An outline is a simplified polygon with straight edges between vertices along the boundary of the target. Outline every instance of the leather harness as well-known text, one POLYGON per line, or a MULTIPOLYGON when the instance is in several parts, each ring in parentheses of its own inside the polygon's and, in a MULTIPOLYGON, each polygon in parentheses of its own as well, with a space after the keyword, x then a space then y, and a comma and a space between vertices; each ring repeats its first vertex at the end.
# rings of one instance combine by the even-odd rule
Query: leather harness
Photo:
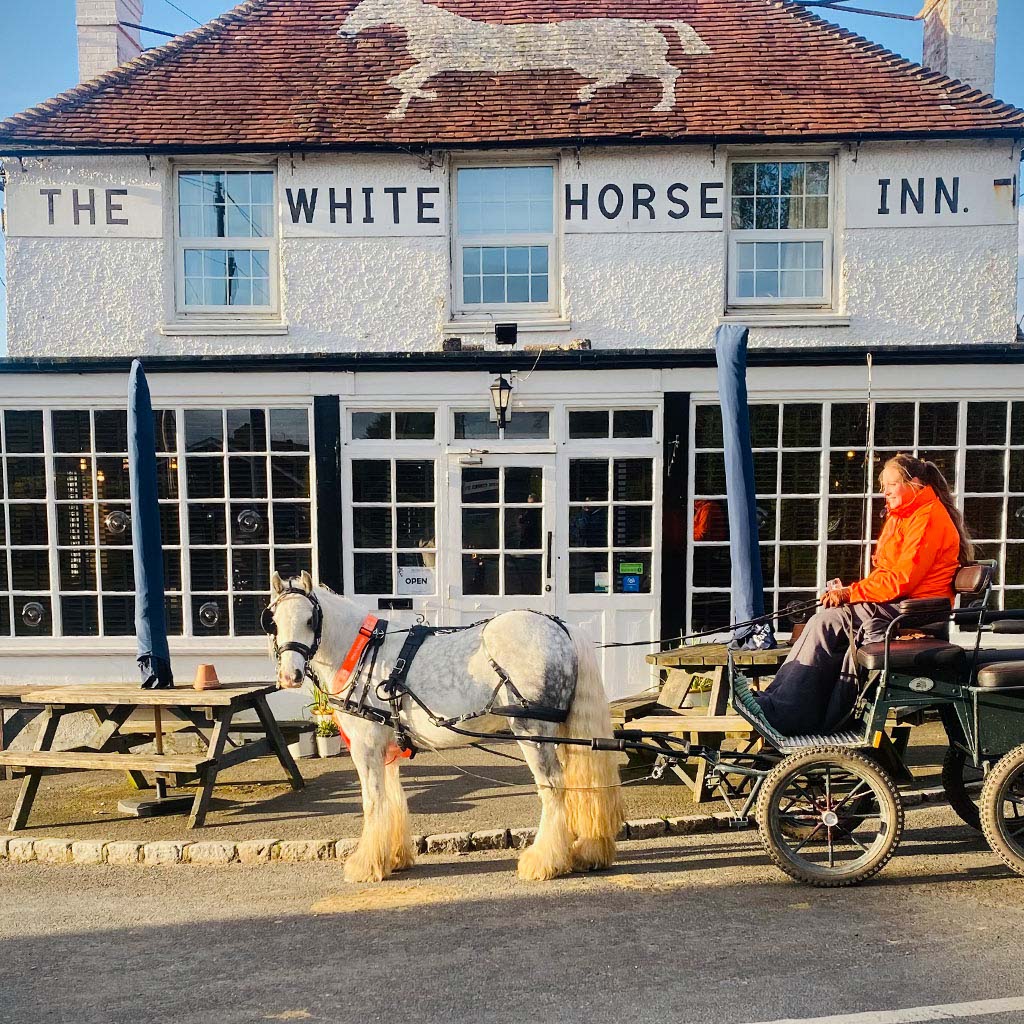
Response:
MULTIPOLYGON (((525 698, 516 687, 509 675, 487 650, 485 631, 491 619, 460 627, 436 627, 416 624, 408 629, 406 638, 388 678, 375 685, 376 698, 389 706, 385 709, 370 703, 369 696, 378 655, 388 635, 388 622, 369 613, 361 624, 354 640, 327 688, 328 700, 337 711, 395 729, 397 746, 407 757, 416 753, 401 719, 402 700, 407 697, 423 710, 434 726, 458 732, 458 725, 489 715, 562 724, 568 719, 568 708, 543 705, 525 698), (436 635, 452 634, 482 626, 481 643, 490 665, 498 677, 498 682, 483 710, 451 718, 437 716, 406 684, 408 673, 417 654, 425 642, 436 635), (506 691, 505 703, 498 703, 502 690, 506 691)), ((305 674, 319 687, 319 681, 311 664, 312 657, 320 647, 324 613, 315 595, 300 589, 290 588, 281 593, 302 595, 314 606, 311 621, 315 637, 309 647, 294 642, 278 645, 276 624, 273 619, 274 603, 266 608, 260 622, 272 639, 277 660, 283 651, 292 650, 305 657, 305 674)), ((568 628, 559 617, 537 612, 556 624, 570 637, 568 628)))

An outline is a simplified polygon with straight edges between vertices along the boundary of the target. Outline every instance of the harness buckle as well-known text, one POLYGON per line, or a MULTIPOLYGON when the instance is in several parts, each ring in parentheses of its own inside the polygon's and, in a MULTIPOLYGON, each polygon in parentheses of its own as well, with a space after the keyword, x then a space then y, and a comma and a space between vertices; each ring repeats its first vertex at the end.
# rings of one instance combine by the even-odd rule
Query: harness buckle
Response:
POLYGON ((400 657, 395 661, 394 671, 398 673, 404 673, 406 669, 407 665, 406 659, 400 657))

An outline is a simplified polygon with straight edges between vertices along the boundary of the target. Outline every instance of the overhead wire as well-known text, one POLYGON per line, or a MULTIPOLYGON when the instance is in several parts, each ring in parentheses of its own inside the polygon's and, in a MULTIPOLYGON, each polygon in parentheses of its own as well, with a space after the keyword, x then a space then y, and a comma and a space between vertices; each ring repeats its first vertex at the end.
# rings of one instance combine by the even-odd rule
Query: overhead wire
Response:
POLYGON ((192 15, 178 6, 170 0, 164 0, 165 3, 179 13, 186 17, 199 27, 203 24, 192 15))

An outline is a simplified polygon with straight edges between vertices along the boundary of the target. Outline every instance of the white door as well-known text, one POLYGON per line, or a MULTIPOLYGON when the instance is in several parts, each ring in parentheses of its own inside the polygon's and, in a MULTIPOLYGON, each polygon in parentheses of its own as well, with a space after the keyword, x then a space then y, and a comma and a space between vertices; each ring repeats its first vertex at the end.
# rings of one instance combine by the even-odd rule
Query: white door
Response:
POLYGON ((526 608, 548 613, 555 613, 555 456, 539 454, 501 455, 486 454, 450 455, 448 475, 447 588, 446 603, 451 625, 467 624, 511 609, 526 608))

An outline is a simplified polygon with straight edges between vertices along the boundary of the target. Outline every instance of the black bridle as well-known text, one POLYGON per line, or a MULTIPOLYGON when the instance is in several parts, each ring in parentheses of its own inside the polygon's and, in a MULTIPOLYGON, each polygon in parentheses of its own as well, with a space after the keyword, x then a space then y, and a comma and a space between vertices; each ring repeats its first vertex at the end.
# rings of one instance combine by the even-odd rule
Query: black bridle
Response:
POLYGON ((304 660, 303 674, 317 682, 313 674, 311 663, 321 644, 323 629, 323 609, 315 594, 296 587, 287 587, 263 611, 260 618, 260 625, 264 632, 271 638, 275 660, 279 667, 282 653, 295 652, 302 656, 304 660), (311 604, 311 614, 307 625, 312 629, 313 637, 311 645, 305 645, 293 640, 279 645, 277 624, 273 615, 278 604, 285 596, 296 595, 304 598, 311 604))

